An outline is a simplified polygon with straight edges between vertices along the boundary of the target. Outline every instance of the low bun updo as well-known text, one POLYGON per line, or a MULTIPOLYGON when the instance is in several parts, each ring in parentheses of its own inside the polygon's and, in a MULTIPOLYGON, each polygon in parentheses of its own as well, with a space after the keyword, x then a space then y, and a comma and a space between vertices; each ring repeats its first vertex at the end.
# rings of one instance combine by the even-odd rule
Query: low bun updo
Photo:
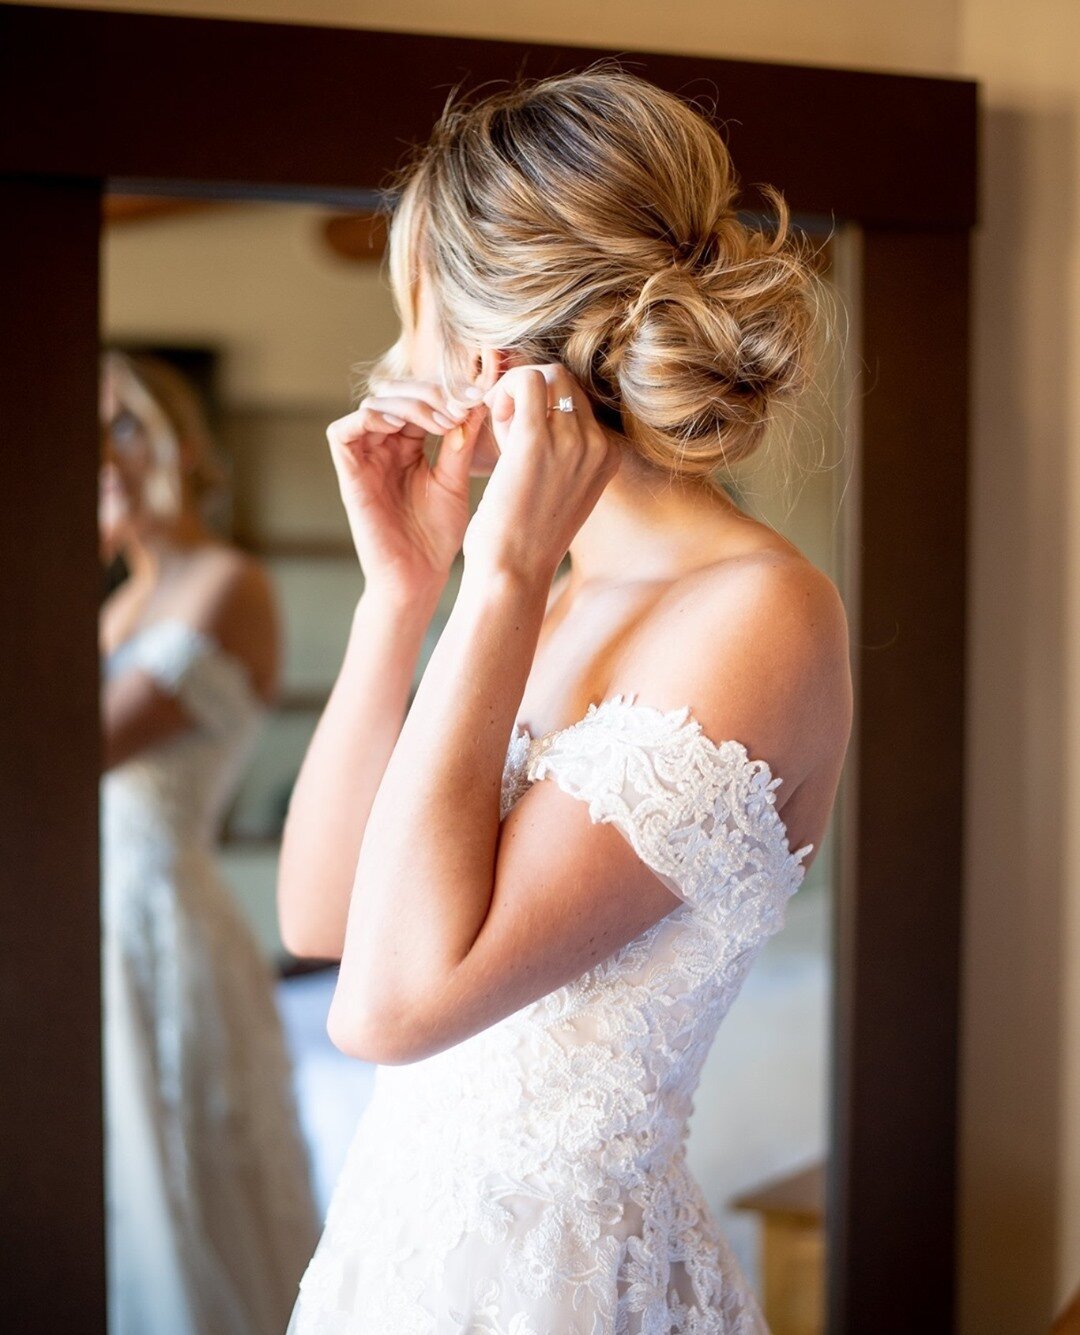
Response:
POLYGON ((470 381, 466 346, 510 349, 527 362, 562 362, 581 383, 602 423, 627 437, 643 460, 673 475, 698 478, 745 459, 759 445, 776 405, 796 397, 810 380, 818 278, 809 240, 791 226, 788 204, 773 186, 759 187, 775 208, 778 226, 772 234, 743 223, 734 207, 739 185, 726 145, 708 119, 679 98, 608 63, 508 89, 474 102, 453 102, 395 182, 397 201, 390 231, 390 274, 403 337, 372 370, 372 377, 404 374, 408 337, 415 323, 415 283, 421 268, 429 281, 444 344, 444 381, 452 394, 470 381))

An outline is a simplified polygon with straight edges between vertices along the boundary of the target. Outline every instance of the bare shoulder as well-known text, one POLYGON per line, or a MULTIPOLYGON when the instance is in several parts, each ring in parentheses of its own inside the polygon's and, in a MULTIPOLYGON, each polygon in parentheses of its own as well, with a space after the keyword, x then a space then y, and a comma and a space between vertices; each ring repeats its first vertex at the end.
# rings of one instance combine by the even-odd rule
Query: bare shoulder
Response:
POLYGON ((198 556, 187 576, 185 594, 192 623, 212 636, 227 650, 247 663, 260 694, 269 699, 276 688, 278 645, 280 631, 277 599, 272 579, 264 564, 255 556, 238 548, 223 544, 209 548, 198 556))
POLYGON ((202 556, 197 577, 201 586, 205 606, 210 610, 252 604, 264 606, 273 602, 273 587, 270 575, 262 561, 256 556, 237 547, 224 545, 207 550, 202 556))
POLYGON ((725 560, 692 573, 675 582, 656 603, 617 662, 607 692, 636 691, 640 700, 667 709, 687 705, 712 740, 736 739, 787 777, 788 792, 814 772, 839 772, 850 735, 852 704, 848 622, 842 598, 830 577, 799 553, 769 549, 725 560))
POLYGON ((800 657, 840 654, 846 659, 848 651, 848 622, 842 598, 833 580, 804 556, 770 550, 733 559, 705 569, 671 590, 670 605, 693 605, 703 624, 703 634, 722 634, 725 626, 738 627, 744 637, 752 632, 757 647, 800 657))

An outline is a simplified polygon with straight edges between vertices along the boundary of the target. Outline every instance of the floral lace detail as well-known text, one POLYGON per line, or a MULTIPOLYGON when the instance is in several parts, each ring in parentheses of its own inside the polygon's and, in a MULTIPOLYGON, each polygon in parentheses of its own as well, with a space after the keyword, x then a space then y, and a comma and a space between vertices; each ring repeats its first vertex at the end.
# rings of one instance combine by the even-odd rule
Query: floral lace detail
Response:
POLYGON ((592 821, 614 823, 626 836, 638 855, 676 894, 727 931, 738 905, 753 902, 757 913, 764 898, 778 912, 803 880, 802 859, 815 847, 810 843, 793 853, 789 849, 786 829, 775 807, 775 791, 782 782, 763 759, 752 759, 741 741, 712 742, 686 706, 665 712, 621 694, 591 706, 581 721, 531 742, 526 731, 525 785, 550 775, 566 792, 587 802, 592 821))
POLYGON ((303 1279, 287 1334, 486 1335, 767 1335, 758 1304, 685 1162, 685 1145, 699 1074, 720 1023, 766 938, 782 925, 784 904, 801 882, 808 845, 792 854, 773 796, 780 780, 734 740, 713 744, 686 707, 663 712, 619 694, 591 707, 579 722, 537 739, 515 727, 504 767, 500 806, 504 817, 532 784, 548 777, 586 804, 593 821, 615 823, 641 857, 683 900, 667 916, 575 979, 453 1048, 409 1065, 381 1067, 332 1200, 322 1238, 303 1279))

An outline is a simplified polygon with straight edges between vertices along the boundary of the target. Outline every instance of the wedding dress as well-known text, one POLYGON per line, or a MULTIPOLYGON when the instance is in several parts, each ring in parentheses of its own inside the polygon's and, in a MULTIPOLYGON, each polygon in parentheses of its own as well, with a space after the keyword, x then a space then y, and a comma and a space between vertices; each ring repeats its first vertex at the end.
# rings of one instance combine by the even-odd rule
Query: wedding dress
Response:
POLYGON ((249 757, 265 711, 242 662, 211 638, 180 620, 167 619, 142 627, 104 660, 107 678, 138 666, 182 701, 196 725, 148 748, 105 773, 101 787, 103 977, 109 1335, 280 1335, 295 1297, 296 1284, 318 1238, 319 1227, 290 1083, 291 1073, 274 999, 272 972, 212 856, 221 818, 249 757))
POLYGON ((586 804, 593 821, 613 823, 681 901, 671 913, 584 974, 457 1045, 416 1063, 379 1067, 332 1198, 322 1236, 301 1283, 286 1335, 761 1335, 768 1330, 757 1301, 686 1163, 685 1146, 695 1087, 717 1029, 766 939, 784 925, 786 900, 800 887, 810 844, 792 853, 774 798, 780 779, 736 741, 711 742, 687 707, 663 711, 618 694, 591 706, 579 722, 534 740, 520 724, 511 738, 501 786, 503 817, 531 784, 548 777, 586 804))

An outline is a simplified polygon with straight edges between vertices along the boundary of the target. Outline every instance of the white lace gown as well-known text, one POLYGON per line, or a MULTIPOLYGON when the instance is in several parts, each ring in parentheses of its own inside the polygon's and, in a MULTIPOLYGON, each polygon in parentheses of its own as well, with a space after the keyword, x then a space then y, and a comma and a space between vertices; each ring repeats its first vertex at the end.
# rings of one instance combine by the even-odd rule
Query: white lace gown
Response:
POLYGON ((247 762, 265 710, 241 661, 181 620, 150 623, 118 647, 103 664, 106 677, 139 666, 181 699, 196 724, 106 772, 101 787, 103 977, 109 1335, 279 1335, 289 1317, 299 1278, 318 1239, 319 1225, 290 1083, 291 1073, 274 997, 272 972, 214 861, 213 850, 225 806, 247 762))
POLYGON ((578 723, 538 739, 515 727, 503 775, 502 816, 533 782, 548 778, 585 803, 594 822, 612 822, 682 901, 670 914, 578 978, 450 1049, 415 1063, 380 1067, 333 1195, 321 1240, 304 1275, 286 1335, 759 1335, 768 1330, 757 1301, 685 1161, 688 1122, 702 1065, 722 1020, 766 939, 784 925, 786 902, 802 882, 809 845, 792 852, 774 801, 780 779, 736 741, 711 742, 686 707, 665 712, 619 694, 591 707, 578 723))

